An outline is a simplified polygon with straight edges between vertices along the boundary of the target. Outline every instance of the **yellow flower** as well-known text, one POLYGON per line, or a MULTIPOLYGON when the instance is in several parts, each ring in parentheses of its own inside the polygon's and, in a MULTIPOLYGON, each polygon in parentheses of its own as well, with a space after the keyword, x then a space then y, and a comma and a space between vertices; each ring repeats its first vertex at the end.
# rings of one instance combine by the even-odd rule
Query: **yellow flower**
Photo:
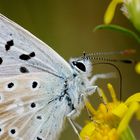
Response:
POLYGON ((122 9, 124 13, 129 19, 133 24, 136 29, 140 31, 140 19, 139 21, 140 13, 140 0, 124 0, 123 8, 122 9))
POLYGON ((112 0, 107 9, 105 13, 104 19, 104 23, 107 24, 111 23, 112 19, 113 19, 116 7, 119 3, 123 3, 123 0, 112 0))
POLYGON ((139 74, 140 74, 140 62, 138 62, 135 67, 135 71, 139 74))
POLYGON ((124 15, 131 21, 136 29, 140 31, 140 19, 139 21, 140 13, 140 0, 112 0, 109 5, 105 13, 104 19, 104 23, 106 24, 110 24, 114 16, 115 10, 117 5, 121 3, 123 3, 123 5, 121 9, 122 10, 124 15))
POLYGON ((103 94, 103 98, 107 104, 106 105, 102 103, 99 106, 97 110, 93 108, 93 106, 88 102, 86 102, 86 106, 87 108, 90 112, 92 116, 93 120, 94 121, 89 121, 83 128, 80 134, 82 140, 121 140, 125 139, 130 140, 134 140, 135 138, 131 130, 128 125, 133 115, 136 114, 138 119, 140 120, 140 104, 139 106, 140 98, 140 93, 137 93, 131 96, 124 102, 119 101, 116 97, 116 94, 111 84, 108 84, 107 86, 109 90, 112 100, 113 101, 109 102, 104 93, 100 88, 100 92, 103 94))

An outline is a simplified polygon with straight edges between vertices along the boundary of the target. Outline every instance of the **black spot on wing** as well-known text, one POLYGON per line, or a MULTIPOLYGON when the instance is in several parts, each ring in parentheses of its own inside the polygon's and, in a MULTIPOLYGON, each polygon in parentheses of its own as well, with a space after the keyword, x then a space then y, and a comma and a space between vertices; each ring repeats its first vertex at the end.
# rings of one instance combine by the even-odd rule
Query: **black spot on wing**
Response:
POLYGON ((30 54, 22 54, 18 57, 22 60, 25 60, 26 61, 30 59, 35 56, 35 52, 31 52, 30 54))
POLYGON ((0 128, 0 137, 2 135, 4 131, 3 128, 0 128))
POLYGON ((12 88, 14 85, 14 83, 12 82, 7 85, 9 87, 7 88, 12 88))
POLYGON ((25 67, 20 67, 20 72, 23 73, 29 73, 29 70, 25 67))
POLYGON ((42 116, 38 115, 36 118, 39 120, 43 119, 42 118, 42 116))
POLYGON ((32 107, 30 108, 35 108, 36 106, 37 105, 33 102, 33 104, 32 102, 30 106, 32 107))
POLYGON ((29 60, 31 57, 29 55, 23 54, 18 57, 22 60, 29 60))
POLYGON ((37 140, 42 140, 42 138, 38 137, 37 136, 37 140))
POLYGON ((6 51, 10 50, 11 46, 15 45, 14 44, 13 40, 9 40, 11 41, 7 41, 6 46, 5 44, 5 49, 6 51))
POLYGON ((2 64, 3 60, 0 56, 0 64, 2 64))
POLYGON ((34 57, 35 56, 35 52, 31 52, 29 55, 30 57, 34 57))
POLYGON ((16 130, 14 129, 12 129, 10 130, 11 134, 15 134, 16 132, 16 130))
POLYGON ((33 81, 32 86, 32 88, 36 88, 38 84, 36 81, 33 81))

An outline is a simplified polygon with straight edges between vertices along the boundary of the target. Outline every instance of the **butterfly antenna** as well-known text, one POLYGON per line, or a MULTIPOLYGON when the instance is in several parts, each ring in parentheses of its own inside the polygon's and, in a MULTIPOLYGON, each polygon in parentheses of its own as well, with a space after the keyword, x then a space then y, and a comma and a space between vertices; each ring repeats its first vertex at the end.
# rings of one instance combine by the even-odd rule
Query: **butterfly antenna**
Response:
MULTIPOLYGON (((118 51, 104 52, 96 52, 88 54, 88 55, 93 56, 102 56, 115 55, 128 55, 133 54, 137 51, 133 49, 126 49, 124 50, 118 51)), ((83 53, 83 57, 86 57, 87 54, 84 52, 83 53)))
POLYGON ((129 64, 136 64, 137 62, 137 61, 130 59, 116 59, 101 57, 97 57, 89 56, 90 55, 87 56, 83 59, 90 60, 94 60, 98 61, 102 62, 100 61, 105 62, 119 62, 129 64))
POLYGON ((117 59, 107 58, 103 56, 116 55, 127 55, 134 54, 136 51, 133 49, 128 49, 126 50, 119 51, 105 52, 98 52, 86 54, 87 53, 83 52, 83 56, 80 58, 83 60, 93 60, 105 62, 119 62, 129 64, 135 64, 138 62, 131 59, 117 59))
POLYGON ((103 57, 103 56, 116 55, 127 55, 134 54, 136 51, 133 49, 128 49, 126 50, 119 51, 105 52, 98 52, 87 54, 84 52, 83 53, 82 59, 85 60, 94 60, 98 62, 94 62, 93 65, 103 64, 107 64, 113 66, 118 72, 120 81, 119 79, 120 92, 119 90, 120 96, 120 101, 122 97, 122 75, 118 67, 114 64, 112 63, 117 62, 119 62, 127 64, 135 64, 138 62, 131 59, 115 59, 103 57))

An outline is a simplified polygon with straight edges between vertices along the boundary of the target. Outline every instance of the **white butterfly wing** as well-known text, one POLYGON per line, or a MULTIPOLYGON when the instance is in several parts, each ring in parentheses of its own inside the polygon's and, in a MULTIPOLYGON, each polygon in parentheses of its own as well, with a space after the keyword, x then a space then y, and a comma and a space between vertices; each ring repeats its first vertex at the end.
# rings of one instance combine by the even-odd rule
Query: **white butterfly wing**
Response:
POLYGON ((48 73, 32 73, 34 74, 29 74, 14 76, 7 78, 1 78, 0 83, 0 140, 10 140, 14 139, 19 140, 28 140, 26 139, 33 140, 54 140, 62 129, 62 127, 66 113, 68 113, 69 109, 66 103, 66 99, 60 102, 59 99, 60 94, 63 88, 63 80, 59 78, 48 73))
POLYGON ((69 64, 53 50, 30 33, 15 23, 11 21, 2 15, 0 15, 0 140, 47 140, 53 140, 58 134, 62 127, 64 117, 68 112, 66 100, 58 101, 60 95, 64 89, 64 78, 69 76, 71 73, 71 68, 69 64))
POLYGON ((61 77, 67 77, 71 72, 71 68, 67 62, 52 49, 47 45, 27 31, 12 21, 8 19, 2 15, 0 15, 0 74, 1 78, 3 76, 18 75, 22 73, 33 72, 37 72, 44 71, 52 73, 61 77))

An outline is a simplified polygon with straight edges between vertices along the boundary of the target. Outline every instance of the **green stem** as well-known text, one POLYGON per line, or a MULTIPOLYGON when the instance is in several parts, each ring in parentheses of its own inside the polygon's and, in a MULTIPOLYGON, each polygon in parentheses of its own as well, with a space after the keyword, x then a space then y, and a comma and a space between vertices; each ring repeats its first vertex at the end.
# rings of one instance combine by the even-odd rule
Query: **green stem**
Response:
POLYGON ((129 126, 128 126, 126 130, 121 134, 120 139, 121 140, 136 140, 136 139, 132 131, 129 126))
POLYGON ((140 42, 140 37, 134 32, 126 28, 116 25, 111 24, 107 25, 103 24, 104 25, 99 25, 94 28, 94 31, 104 29, 112 30, 116 31, 121 32, 136 39, 139 44, 140 42))

